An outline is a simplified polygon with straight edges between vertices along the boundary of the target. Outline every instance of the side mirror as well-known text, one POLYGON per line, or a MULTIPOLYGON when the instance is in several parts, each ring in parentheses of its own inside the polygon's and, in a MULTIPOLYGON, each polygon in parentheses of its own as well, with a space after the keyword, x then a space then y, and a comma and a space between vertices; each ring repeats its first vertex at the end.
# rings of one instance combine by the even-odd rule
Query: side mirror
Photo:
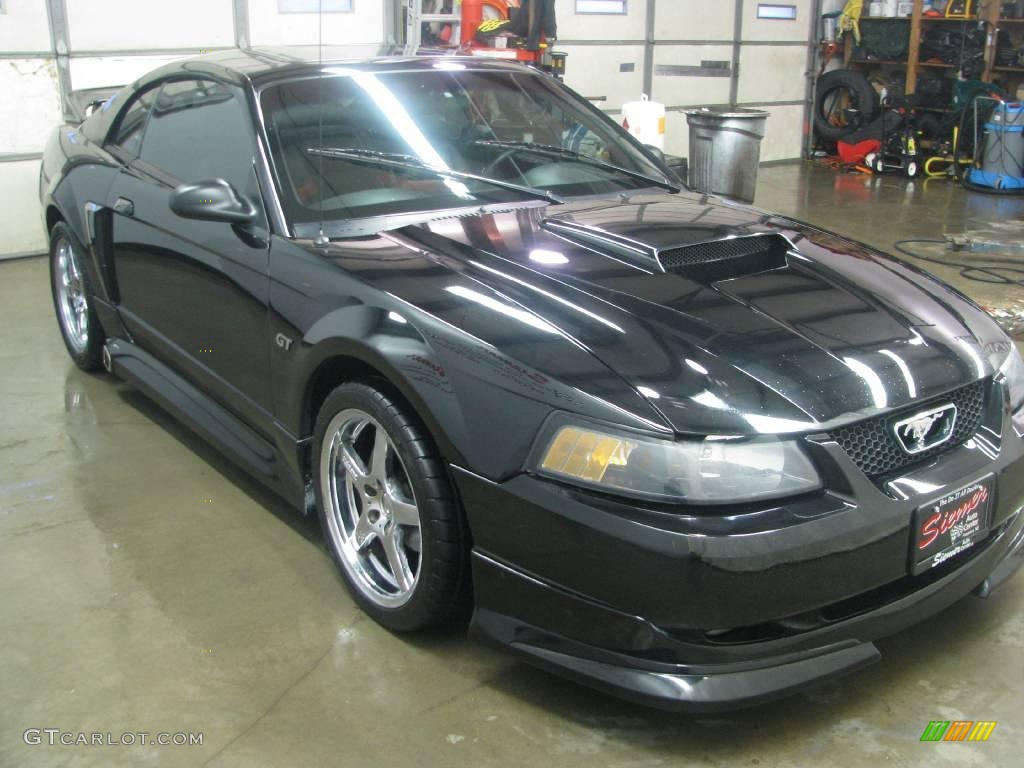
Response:
POLYGON ((644 148, 664 165, 667 165, 666 155, 659 147, 649 144, 645 144, 644 148))
POLYGON ((232 224, 243 228, 255 222, 257 213, 253 205, 241 196, 230 183, 222 179, 217 179, 182 185, 171 193, 169 200, 171 211, 184 218, 232 224))
POLYGON ((659 162, 662 169, 669 177, 674 182, 680 183, 685 187, 687 183, 688 168, 686 159, 679 158, 667 155, 665 152, 655 145, 645 144, 644 148, 659 162))

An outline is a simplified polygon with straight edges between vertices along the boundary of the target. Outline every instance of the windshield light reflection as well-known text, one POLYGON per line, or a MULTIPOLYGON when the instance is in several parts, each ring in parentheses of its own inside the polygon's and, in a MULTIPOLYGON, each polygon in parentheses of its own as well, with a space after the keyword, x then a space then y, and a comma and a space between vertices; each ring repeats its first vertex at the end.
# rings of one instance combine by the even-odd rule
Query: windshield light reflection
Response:
POLYGON ((394 129, 409 145, 412 150, 422 161, 435 168, 448 170, 449 166, 435 149, 397 98, 375 75, 363 72, 353 72, 348 76, 365 91, 375 103, 382 114, 388 117, 394 129))

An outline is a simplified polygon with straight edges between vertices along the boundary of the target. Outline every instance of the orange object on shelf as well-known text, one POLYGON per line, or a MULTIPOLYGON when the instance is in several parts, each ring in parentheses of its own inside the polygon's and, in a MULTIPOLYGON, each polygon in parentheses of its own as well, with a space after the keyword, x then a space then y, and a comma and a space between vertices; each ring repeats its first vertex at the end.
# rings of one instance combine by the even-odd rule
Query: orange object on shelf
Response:
POLYGON ((506 0, 462 0, 461 13, 461 43, 470 44, 474 41, 476 33, 484 19, 484 7, 494 9, 502 18, 508 18, 509 12, 506 0))

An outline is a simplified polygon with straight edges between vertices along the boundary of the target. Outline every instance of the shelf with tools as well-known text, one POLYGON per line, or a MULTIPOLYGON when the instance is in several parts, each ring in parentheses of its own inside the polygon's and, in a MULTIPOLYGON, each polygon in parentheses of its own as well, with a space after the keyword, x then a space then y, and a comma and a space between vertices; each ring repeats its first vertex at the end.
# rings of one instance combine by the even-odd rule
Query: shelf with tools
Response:
POLYGON ((1019 87, 1024 81, 1024 10, 1004 0, 935 5, 963 11, 957 18, 936 15, 931 3, 918 0, 904 6, 910 14, 900 17, 861 16, 858 23, 859 38, 848 27, 840 41, 830 49, 823 44, 823 63, 816 88, 814 135, 822 148, 830 149, 839 138, 853 134, 847 127, 867 128, 876 122, 879 114, 889 111, 903 115, 911 113, 922 144, 927 151, 948 139, 957 110, 977 93, 989 93, 996 84, 1012 97, 1020 97, 1019 87), (843 67, 828 69, 829 56, 841 55, 843 67))
POLYGON ((1024 82, 1024 18, 1004 18, 996 17, 992 22, 992 42, 990 55, 987 59, 987 72, 993 80, 1002 80, 1001 85, 1013 95, 1024 82))
POLYGON ((879 17, 863 16, 860 20, 862 41, 859 46, 850 34, 845 37, 844 60, 847 67, 869 71, 873 68, 897 69, 903 72, 902 90, 908 95, 917 93, 921 72, 934 71, 937 76, 945 71, 954 72, 969 79, 992 82, 994 69, 996 36, 985 35, 985 24, 999 19, 1000 6, 992 2, 981 11, 982 17, 950 17, 925 15, 924 0, 914 0, 911 16, 879 17), (882 41, 876 45, 887 49, 881 55, 871 55, 871 43, 865 44, 868 39, 882 41), (959 46, 951 42, 958 38, 959 46))

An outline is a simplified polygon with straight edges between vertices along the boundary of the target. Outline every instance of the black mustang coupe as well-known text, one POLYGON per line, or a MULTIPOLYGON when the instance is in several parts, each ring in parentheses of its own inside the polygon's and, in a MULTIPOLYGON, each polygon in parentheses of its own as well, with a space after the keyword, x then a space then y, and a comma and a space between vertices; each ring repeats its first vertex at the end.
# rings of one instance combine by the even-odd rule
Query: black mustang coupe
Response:
POLYGON ((103 367, 144 391, 301 510, 318 515, 328 547, 360 607, 387 628, 413 631, 473 609, 471 629, 558 673, 642 703, 704 711, 755 703, 866 665, 880 656, 872 640, 925 618, 973 592, 984 597, 1024 562, 1024 362, 1005 334, 968 298, 905 263, 804 223, 685 189, 660 157, 555 79, 519 65, 459 57, 322 58, 295 49, 224 52, 169 65, 117 92, 82 122, 57 128, 45 149, 40 185, 59 328, 72 359, 85 371, 103 367))

